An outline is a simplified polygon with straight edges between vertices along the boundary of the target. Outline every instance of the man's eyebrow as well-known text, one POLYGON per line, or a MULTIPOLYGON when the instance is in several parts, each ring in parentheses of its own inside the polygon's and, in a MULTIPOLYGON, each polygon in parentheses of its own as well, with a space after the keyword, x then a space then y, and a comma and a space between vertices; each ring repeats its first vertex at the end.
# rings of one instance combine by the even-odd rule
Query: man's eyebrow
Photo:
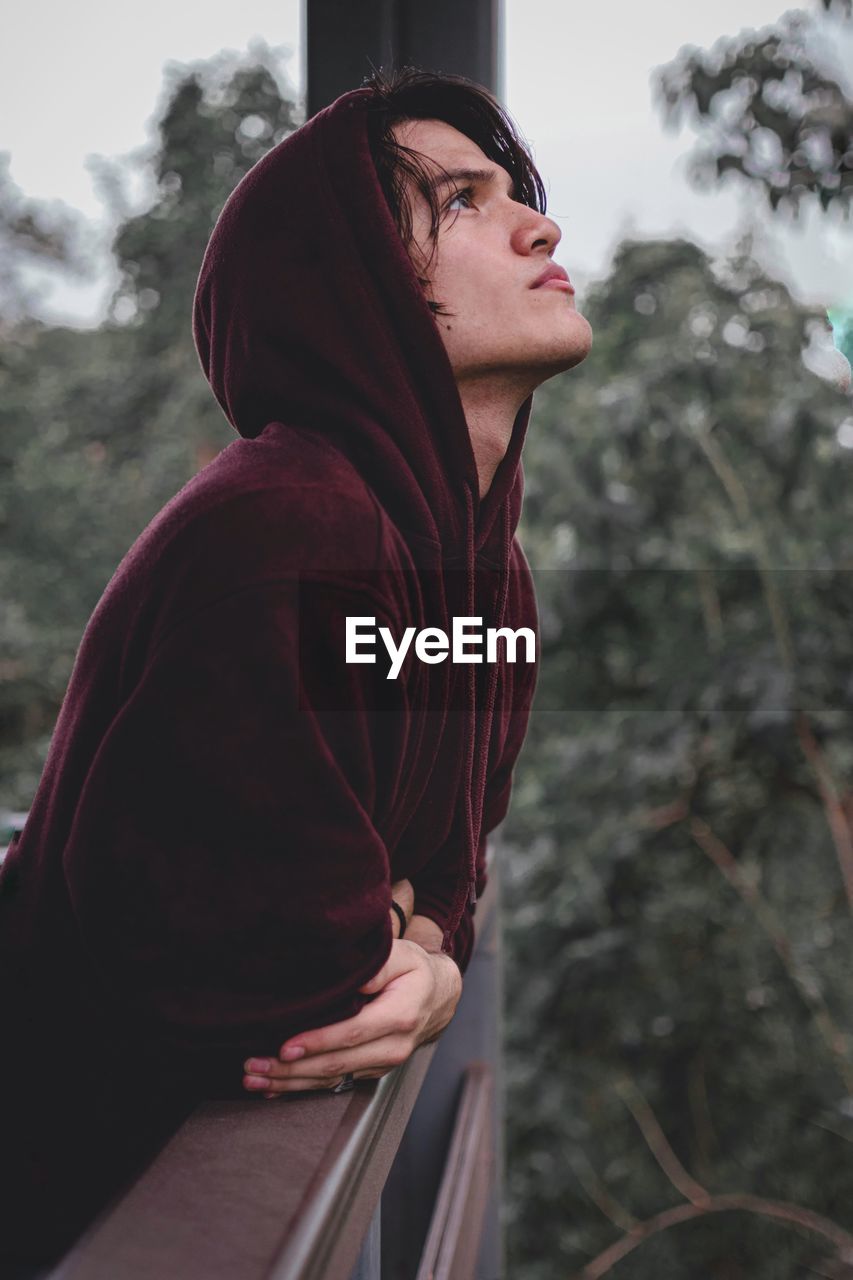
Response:
POLYGON ((513 199, 515 195, 515 185, 506 170, 501 167, 493 169, 459 168, 450 170, 430 180, 428 186, 432 192, 453 182, 464 181, 486 184, 493 184, 498 175, 504 173, 509 179, 508 195, 513 199))

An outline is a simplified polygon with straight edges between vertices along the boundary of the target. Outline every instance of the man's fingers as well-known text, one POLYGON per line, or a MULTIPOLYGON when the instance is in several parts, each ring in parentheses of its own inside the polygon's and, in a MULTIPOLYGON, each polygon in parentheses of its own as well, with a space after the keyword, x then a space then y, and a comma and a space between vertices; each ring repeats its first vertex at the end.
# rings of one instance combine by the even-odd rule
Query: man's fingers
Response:
POLYGON ((359 992, 366 994, 374 994, 382 989, 390 979, 387 975, 388 965, 387 963, 370 979, 359 988, 359 992))
MULTIPOLYGON (((290 1094, 299 1095, 309 1092, 315 1092, 330 1093, 334 1091, 334 1086, 341 1082, 338 1080, 320 1083, 315 1080, 304 1079, 284 1082, 275 1082, 274 1086, 266 1088, 262 1091, 262 1097, 269 1099, 275 1099, 290 1094)), ((378 1078, 388 1073, 383 1068, 368 1072, 363 1072, 354 1079, 378 1078)))
MULTIPOLYGON (((402 991, 398 987, 365 1007, 358 1015, 345 1021, 312 1031, 282 1046, 278 1060, 293 1071, 305 1071, 309 1064, 313 1072, 315 1059, 327 1054, 351 1051, 360 1046, 370 1046, 390 1035, 405 1035, 414 1030, 414 1016, 411 1011, 420 1007, 419 987, 402 991), (288 1053, 294 1044, 304 1045, 305 1052, 299 1055, 288 1053)), ((259 1069, 256 1064, 273 1060, 248 1059, 244 1068, 251 1073, 259 1069)))
MULTIPOLYGON (((417 1014, 432 978, 421 948, 403 941, 396 945, 404 954, 390 960, 379 973, 378 997, 353 1017, 329 1026, 313 1029, 282 1043, 278 1057, 281 1062, 296 1071, 314 1071, 314 1059, 321 1055, 354 1049, 361 1045, 370 1046, 390 1035, 410 1035, 415 1029, 417 1014)), ((266 1074, 271 1060, 251 1058, 244 1063, 244 1070, 249 1074, 266 1074)))
POLYGON ((431 1008, 436 988, 436 976, 427 953, 418 945, 404 939, 394 943, 385 966, 361 990, 375 986, 377 996, 354 1017, 326 1027, 312 1029, 282 1044, 278 1059, 247 1059, 244 1064, 244 1088, 273 1097, 282 1092, 301 1092, 333 1088, 346 1073, 361 1078, 380 1076, 406 1060, 423 1037, 424 1010, 431 1008))
MULTIPOLYGON (((387 1034, 392 1028, 393 1011, 389 1011, 385 1000, 376 1000, 367 1005, 354 1017, 323 1027, 310 1030, 291 1037, 280 1046, 279 1056, 282 1060, 291 1061, 387 1034)), ((387 962, 370 981, 358 989, 365 994, 378 994, 390 983, 404 975, 424 968, 423 951, 416 945, 403 939, 394 942, 387 962)))
POLYGON ((348 1072, 364 1078, 384 1074, 407 1059, 414 1047, 405 1034, 395 1033, 373 1040, 369 1043, 353 1048, 317 1055, 299 1062, 283 1063, 273 1059, 261 1060, 250 1059, 247 1063, 247 1072, 243 1080, 244 1087, 251 1091, 284 1091, 329 1088, 348 1072), (254 1069, 262 1063, 266 1064, 263 1072, 254 1069))

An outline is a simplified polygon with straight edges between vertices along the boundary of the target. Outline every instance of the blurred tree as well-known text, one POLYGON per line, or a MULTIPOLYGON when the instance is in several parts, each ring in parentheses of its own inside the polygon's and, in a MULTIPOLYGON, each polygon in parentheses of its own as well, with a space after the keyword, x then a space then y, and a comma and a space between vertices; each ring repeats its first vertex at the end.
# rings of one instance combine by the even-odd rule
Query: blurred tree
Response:
MULTIPOLYGON (((115 567, 142 528, 191 475, 233 437, 200 370, 191 335, 191 302, 205 243, 226 197, 255 160, 296 126, 295 107, 277 87, 272 54, 256 45, 249 61, 228 55, 187 68, 172 67, 149 161, 154 196, 146 211, 124 218, 113 244, 122 277, 107 322, 93 332, 48 327, 27 321, 23 304, 7 337, 0 373, 0 512, 5 536, 0 554, 0 597, 6 602, 0 626, 0 796, 5 807, 27 808, 36 785, 79 640, 88 618, 115 567)), ((50 239, 35 211, 10 199, 4 219, 0 185, 0 234, 16 235, 11 278, 16 280, 24 234, 30 234, 34 247, 61 254, 64 242, 50 239)), ((121 169, 101 164, 101 186, 120 204, 121 169)))
MULTIPOLYGON (((772 208, 785 207, 796 213, 802 198, 813 195, 824 210, 835 205, 849 217, 853 185, 853 105, 849 88, 820 66, 807 49, 816 19, 802 10, 787 12, 774 27, 719 40, 709 52, 688 46, 656 74, 656 93, 666 124, 678 127, 686 117, 695 125, 704 142, 694 152, 690 175, 697 186, 708 188, 731 172, 762 187, 772 208)), ((850 3, 822 3, 837 31, 850 17, 850 3)))
MULTIPOLYGON (((708 1276, 762 1280, 846 1274, 853 1262, 849 1145, 853 1138, 853 1020, 848 977, 853 929, 853 749, 849 660, 851 538, 847 507, 853 422, 838 366, 835 383, 816 377, 814 353, 829 339, 825 313, 799 305, 753 261, 748 240, 728 261, 714 263, 688 242, 625 243, 585 308, 597 337, 583 368, 540 389, 528 447, 523 535, 537 578, 544 656, 531 729, 518 769, 513 806, 505 827, 511 1272, 532 1280, 567 1276, 708 1276)), ((707 186, 732 170, 765 190, 771 207, 795 211, 806 195, 848 214, 853 184, 853 106, 845 86, 810 55, 809 19, 794 12, 772 29, 718 42, 710 53, 688 48, 658 75, 658 98, 670 123, 690 114, 705 143, 694 158, 693 179, 707 186)), ((838 350, 848 352, 847 312, 831 315, 838 350)), ((850 4, 835 7, 833 22, 849 20, 850 4)))
MULTIPOLYGON (((171 67, 168 72, 167 98, 158 127, 158 146, 150 162, 156 186, 156 200, 145 212, 124 222, 115 238, 114 249, 123 278, 113 301, 113 314, 124 320, 133 315, 145 331, 147 348, 153 351, 168 347, 176 334, 187 340, 188 310, 209 233, 227 196, 256 161, 297 126, 294 103, 282 98, 268 54, 266 60, 235 67, 232 59, 221 58, 189 68, 171 67)), ((264 46, 254 46, 255 59, 264 59, 264 46)))
POLYGON ((87 269, 80 217, 58 201, 46 202, 26 198, 11 178, 9 171, 10 153, 0 152, 0 341, 4 340, 19 326, 24 325, 30 316, 36 290, 28 271, 47 262, 79 274, 87 269))
POLYGON ((849 985, 853 867, 842 780, 853 775, 850 572, 853 550, 848 507, 853 438, 849 401, 804 366, 801 353, 827 328, 823 313, 799 305, 751 259, 748 246, 716 265, 690 242, 625 243, 584 307, 597 338, 583 367, 540 388, 525 458, 526 484, 522 537, 537 579, 543 658, 532 722, 505 828, 511 1273, 533 1280, 612 1273, 580 1268, 641 1221, 652 1220, 648 1237, 612 1274, 639 1280, 701 1275, 784 1280, 834 1242, 801 1226, 804 1211, 813 1210, 852 1232, 853 1020, 849 985), (712 1198, 743 1192, 766 1200, 703 1216, 690 1201, 702 1195, 678 1161, 712 1198), (679 1204, 696 1218, 667 1230, 654 1216, 679 1204))
MULTIPOLYGON (((26 198, 9 176, 9 154, 0 155, 0 394, 0 636, 0 751, 6 741, 19 756, 18 764, 26 773, 26 761, 43 726, 41 700, 35 690, 41 677, 32 678, 35 668, 49 668, 50 660, 44 645, 44 636, 31 626, 24 601, 38 567, 20 555, 20 530, 15 513, 28 499, 20 492, 19 462, 30 445, 35 430, 29 404, 18 401, 16 388, 29 383, 42 371, 35 353, 45 329, 30 315, 39 290, 35 274, 47 264, 82 276, 89 268, 81 219, 58 201, 49 203, 26 198)), ((30 792, 26 787, 17 796, 28 798, 30 792)), ((42 754, 35 752, 40 771, 42 754)))

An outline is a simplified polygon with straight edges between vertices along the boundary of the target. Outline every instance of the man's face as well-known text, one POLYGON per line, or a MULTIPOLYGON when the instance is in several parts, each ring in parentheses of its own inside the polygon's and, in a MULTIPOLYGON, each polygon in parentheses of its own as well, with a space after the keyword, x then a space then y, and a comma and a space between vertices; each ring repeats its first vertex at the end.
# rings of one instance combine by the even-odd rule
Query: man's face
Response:
POLYGON ((512 198, 508 171, 489 160, 473 140, 441 120, 404 121, 393 129, 398 142, 417 151, 451 172, 460 168, 492 171, 492 181, 460 179, 438 191, 441 206, 450 201, 439 229, 436 251, 428 271, 421 269, 429 254, 429 208, 418 190, 412 191, 415 266, 431 281, 427 297, 441 301, 452 314, 435 317, 459 385, 478 382, 516 391, 520 402, 548 378, 579 363, 589 352, 593 336, 588 321, 576 311, 573 293, 558 285, 531 287, 550 261, 562 234, 554 221, 512 198))

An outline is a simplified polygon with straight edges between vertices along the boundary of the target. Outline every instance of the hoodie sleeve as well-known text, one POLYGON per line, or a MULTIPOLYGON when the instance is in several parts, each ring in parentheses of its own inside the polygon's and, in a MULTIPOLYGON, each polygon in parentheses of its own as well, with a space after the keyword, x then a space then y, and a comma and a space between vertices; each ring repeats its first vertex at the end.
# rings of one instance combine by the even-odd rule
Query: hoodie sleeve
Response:
MULTIPOLYGON (((501 757, 487 778, 482 823, 476 858, 476 889, 478 898, 482 896, 488 881, 485 858, 487 835, 502 822, 508 811, 512 789, 515 764, 525 739, 536 680, 536 667, 531 665, 520 689, 501 757)), ((433 919, 444 931, 452 915, 454 897, 457 889, 463 845, 462 836, 455 824, 450 836, 422 871, 411 877, 415 895, 414 911, 433 919)), ((468 902, 452 937, 450 954, 464 974, 470 960, 475 940, 474 921, 476 906, 468 902)))
POLYGON ((65 857, 67 884, 87 950, 120 1002, 120 1016, 154 1069, 208 1097, 242 1097, 242 1061, 247 1054, 274 1054, 289 1035, 353 1016, 370 999, 357 989, 382 967, 391 949, 389 858, 373 820, 403 771, 408 714, 405 682, 385 680, 379 666, 344 662, 344 618, 369 613, 388 626, 380 600, 366 598, 352 583, 278 581, 239 590, 180 623, 164 638, 100 748, 82 794, 74 834, 65 857))

